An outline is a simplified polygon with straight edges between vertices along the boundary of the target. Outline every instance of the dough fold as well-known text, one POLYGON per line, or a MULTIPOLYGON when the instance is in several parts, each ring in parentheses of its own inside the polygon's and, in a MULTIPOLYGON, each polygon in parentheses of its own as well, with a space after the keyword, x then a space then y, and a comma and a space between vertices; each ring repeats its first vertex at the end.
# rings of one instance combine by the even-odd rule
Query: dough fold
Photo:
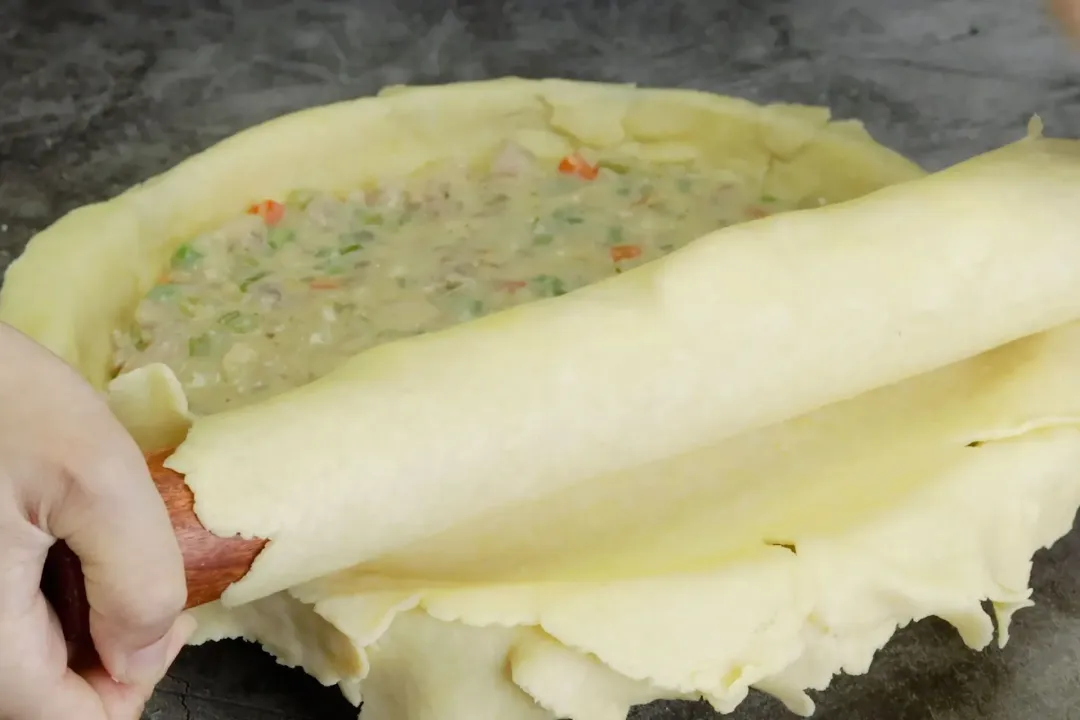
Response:
POLYGON ((752 687, 771 693, 800 715, 814 710, 806 689, 822 689, 837 672, 862 673, 898 626, 935 614, 953 624, 972 648, 987 646, 995 629, 980 603, 992 601, 1004 643, 1011 613, 1031 603, 1028 579, 1032 555, 1070 530, 1080 498, 1080 142, 1031 137, 929 177, 872 143, 858 125, 831 122, 818 108, 762 107, 701 94, 516 79, 451 88, 395 89, 378 98, 292 116, 250 131, 107 204, 76 212, 33 241, 0 294, 0 316, 43 341, 104 388, 108 330, 122 323, 174 243, 246 202, 298 186, 345 187, 378 175, 412 172, 448 153, 480 156, 508 137, 556 156, 577 140, 664 162, 706 158, 776 191, 839 202, 718 230, 666 258, 579 291, 367 351, 324 378, 260 404, 209 417, 192 417, 169 369, 152 365, 111 382, 112 408, 146 448, 182 442, 168 463, 187 477, 200 519, 214 532, 271 538, 251 572, 215 605, 199 610, 202 640, 244 635, 344 692, 373 718, 454 720, 475 717, 617 720, 633 705, 658 698, 705 698, 722 712, 732 710, 752 687), (72 282, 46 303, 32 284, 77 268, 59 250, 105 226, 117 230, 101 247, 130 251, 118 267, 72 282), (359 170, 297 140, 318 128, 374 155, 359 170), (264 167, 253 149, 270 138, 284 145, 264 167))

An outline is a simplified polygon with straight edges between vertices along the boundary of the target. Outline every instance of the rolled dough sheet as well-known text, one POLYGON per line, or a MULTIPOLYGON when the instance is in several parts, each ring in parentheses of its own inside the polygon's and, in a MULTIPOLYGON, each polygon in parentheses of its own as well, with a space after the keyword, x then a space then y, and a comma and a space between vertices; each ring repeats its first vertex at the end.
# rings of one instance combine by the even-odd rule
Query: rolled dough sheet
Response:
POLYGON ((362 353, 330 376, 267 402, 213 417, 193 418, 169 370, 155 365, 116 380, 109 389, 113 408, 146 447, 184 441, 170 461, 196 492, 198 515, 211 530, 272 538, 251 572, 216 604, 196 611, 205 639, 245 635, 343 691, 372 718, 452 720, 476 717, 612 719, 651 699, 705 697, 720 710, 733 709, 752 687, 775 694, 798 714, 813 711, 806 689, 825 687, 835 672, 861 673, 898 626, 933 614, 950 621, 973 648, 987 645, 995 629, 979 603, 992 601, 1004 643, 1011 613, 1029 604, 1030 556, 1068 531, 1080 499, 1080 323, 1080 143, 1032 137, 928 178, 895 156, 873 152, 864 133, 803 108, 762 109, 732 101, 584 84, 509 81, 452 88, 398 90, 378 99, 294 116, 247 133, 108 204, 79 211, 14 264, 0 302, 0 318, 14 322, 104 384, 107 330, 121 323, 175 242, 241 204, 302 183, 332 188, 359 180, 309 137, 352 137, 361 126, 380 155, 369 167, 410 172, 447 148, 448 127, 462 127, 462 152, 485 152, 493 133, 469 132, 479 113, 494 127, 560 154, 568 136, 670 159, 692 146, 730 155, 762 183, 807 187, 829 153, 856 158, 822 182, 850 201, 738 225, 707 236, 665 259, 571 294, 362 353), (119 266, 96 277, 58 255, 93 228, 119 266), (34 285, 49 273, 73 276, 59 297, 36 303, 34 285), (874 171, 884 189, 857 185, 858 163, 874 171), (283 147, 270 162, 256 152, 272 138, 283 147), (80 300, 90 289, 105 292, 104 308, 80 300), (706 131, 725 112, 732 133, 706 131))

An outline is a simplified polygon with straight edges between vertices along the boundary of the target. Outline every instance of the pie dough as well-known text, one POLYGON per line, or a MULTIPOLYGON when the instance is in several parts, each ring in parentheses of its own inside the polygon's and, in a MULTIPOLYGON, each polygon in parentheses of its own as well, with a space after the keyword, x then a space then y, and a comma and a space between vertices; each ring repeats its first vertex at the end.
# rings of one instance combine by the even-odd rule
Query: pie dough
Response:
POLYGON ((837 672, 862 673, 898 626, 935 614, 952 623, 974 649, 989 644, 995 628, 980 602, 991 600, 1002 645, 1013 611, 1031 604, 1028 580, 1032 554, 1069 531, 1080 496, 1080 244, 1080 142, 1042 138, 1036 122, 1027 139, 931 176, 874 143, 856 122, 831 122, 822 108, 759 105, 700 93, 571 82, 505 80, 429 88, 394 88, 375 97, 297 113, 249 130, 106 203, 76 210, 36 237, 10 269, 0 297, 0 317, 47 345, 108 393, 114 410, 146 450, 180 443, 168 464, 187 476, 201 521, 214 532, 271 538, 249 575, 214 604, 196 610, 202 640, 245 636, 363 704, 366 720, 546 719, 621 720, 631 706, 659 698, 705 698, 722 712, 733 709, 752 687, 771 693, 800 715, 814 710, 805 689, 823 689, 837 672), (725 228, 665 258, 582 290, 364 352, 330 375, 265 402, 210 417, 193 418, 174 375, 158 364, 109 381, 110 331, 124 324, 175 246, 256 201, 302 186, 339 190, 382 175, 414 172, 433 160, 471 156, 512 138, 542 156, 559 157, 575 139, 666 163, 690 155, 725 163, 777 195, 815 193, 833 204, 725 228))

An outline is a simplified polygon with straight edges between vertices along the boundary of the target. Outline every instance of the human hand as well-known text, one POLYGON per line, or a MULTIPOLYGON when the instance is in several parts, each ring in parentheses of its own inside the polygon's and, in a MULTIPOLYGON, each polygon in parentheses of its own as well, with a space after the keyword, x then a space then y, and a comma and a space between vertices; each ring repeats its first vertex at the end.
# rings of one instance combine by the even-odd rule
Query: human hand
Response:
POLYGON ((183 563, 167 512, 151 480, 141 452, 98 394, 61 360, 10 327, 0 324, 0 720, 136 720, 147 698, 194 629, 194 621, 180 614, 186 598, 183 563), (65 640, 39 586, 46 554, 55 539, 63 539, 81 560, 91 612, 90 629, 104 668, 79 675, 69 669, 65 640))

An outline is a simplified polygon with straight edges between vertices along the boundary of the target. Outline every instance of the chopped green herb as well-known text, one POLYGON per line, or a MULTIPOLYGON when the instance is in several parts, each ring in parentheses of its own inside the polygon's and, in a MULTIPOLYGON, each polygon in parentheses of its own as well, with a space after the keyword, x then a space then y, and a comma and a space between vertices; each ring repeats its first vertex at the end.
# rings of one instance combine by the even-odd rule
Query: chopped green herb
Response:
POLYGON ((294 230, 278 226, 274 226, 269 229, 267 236, 267 244, 273 249, 279 249, 288 243, 293 242, 296 238, 296 234, 294 230))
POLYGON ((566 294, 567 291, 563 280, 555 276, 547 275, 539 275, 532 278, 533 283, 539 286, 542 292, 551 296, 560 296, 566 294))
POLYGON ((152 301, 163 302, 175 301, 180 294, 180 289, 178 285, 172 284, 161 284, 154 287, 147 293, 146 298, 152 301))
POLYGON ((185 243, 177 248, 170 261, 170 266, 174 269, 190 269, 201 259, 205 256, 189 244, 185 243))
POLYGON ((469 304, 468 311, 470 316, 474 318, 479 317, 484 314, 485 306, 483 302, 478 299, 474 299, 469 304))
POLYGON ((353 252, 359 251, 363 247, 358 242, 353 244, 347 245, 342 247, 339 252, 340 255, 344 255, 349 254, 353 252))
POLYGON ((375 239, 375 235, 372 231, 365 229, 342 233, 339 239, 340 242, 347 245, 362 245, 375 239))
POLYGON ((548 245, 552 243, 554 239, 554 235, 547 233, 543 233, 536 235, 533 239, 533 245, 544 246, 548 245))
POLYGON ((382 225, 384 222, 384 217, 382 213, 362 210, 359 214, 359 218, 362 223, 369 225, 382 225))
POLYGON ((686 193, 691 192, 693 185, 692 179, 684 177, 680 177, 676 182, 677 189, 681 192, 686 193))
POLYGON ((209 334, 204 333, 200 335, 190 338, 188 342, 188 351, 190 356, 197 357, 208 355, 212 347, 212 339, 209 334))
POLYGON ((190 298, 182 297, 178 304, 178 308, 181 314, 188 318, 194 318, 196 315, 197 303, 190 298))
POLYGON ((760 199, 761 202, 766 203, 774 203, 778 201, 778 198, 769 194, 763 194, 760 199))
POLYGON ((612 160, 600 160, 597 164, 597 168, 604 168, 618 174, 625 174, 631 171, 630 165, 612 160))
POLYGON ((552 214, 555 219, 570 225, 576 225, 584 222, 583 218, 573 209, 569 208, 560 208, 555 210, 552 214))
POLYGON ((674 244, 663 244, 659 246, 660 250, 666 253, 674 250, 674 244))
POLYGON ((218 319, 218 323, 237 333, 245 333, 253 331, 258 325, 257 319, 253 316, 235 310, 222 314, 218 319))
POLYGON ((246 278, 240 283, 239 288, 242 292, 247 292, 251 285, 266 277, 270 274, 269 271, 260 271, 246 278))
POLYGON ((332 305, 333 309, 336 314, 343 314, 355 310, 357 304, 349 302, 338 302, 334 301, 332 305))
POLYGON ((618 226, 612 226, 608 228, 607 235, 607 243, 610 245, 618 245, 624 243, 624 232, 622 227, 618 226))
POLYGON ((340 275, 345 273, 347 269, 344 263, 335 258, 317 265, 316 268, 326 275, 340 275))

